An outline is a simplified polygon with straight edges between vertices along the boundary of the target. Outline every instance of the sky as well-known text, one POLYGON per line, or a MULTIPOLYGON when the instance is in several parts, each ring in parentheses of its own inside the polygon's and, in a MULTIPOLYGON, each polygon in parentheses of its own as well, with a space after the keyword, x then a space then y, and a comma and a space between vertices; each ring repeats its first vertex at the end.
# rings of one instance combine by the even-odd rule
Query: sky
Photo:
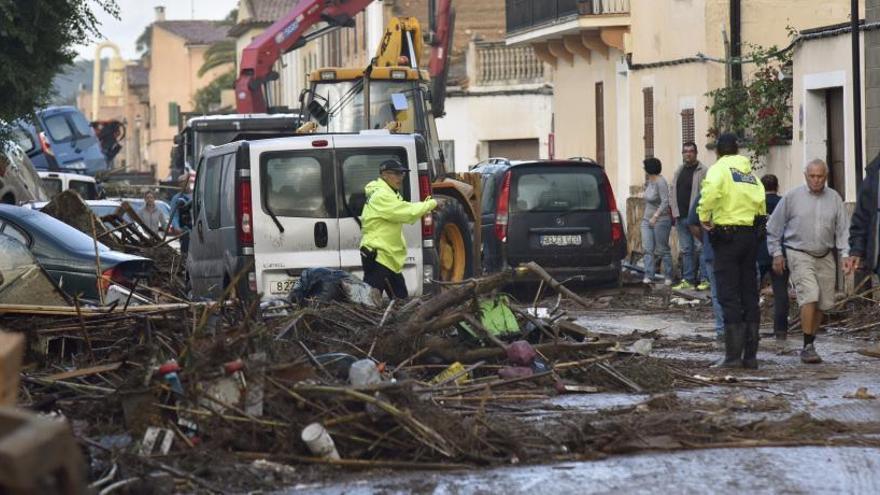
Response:
MULTIPOLYGON (((238 0, 116 0, 120 13, 120 19, 116 19, 99 8, 95 2, 91 2, 95 9, 100 25, 99 30, 103 38, 92 42, 87 46, 76 47, 80 58, 93 59, 96 44, 104 39, 116 43, 120 48, 123 58, 130 60, 138 58, 134 43, 146 26, 155 20, 154 6, 166 6, 166 20, 213 19, 223 19, 238 4, 238 0)), ((104 56, 110 55, 105 49, 104 56)))

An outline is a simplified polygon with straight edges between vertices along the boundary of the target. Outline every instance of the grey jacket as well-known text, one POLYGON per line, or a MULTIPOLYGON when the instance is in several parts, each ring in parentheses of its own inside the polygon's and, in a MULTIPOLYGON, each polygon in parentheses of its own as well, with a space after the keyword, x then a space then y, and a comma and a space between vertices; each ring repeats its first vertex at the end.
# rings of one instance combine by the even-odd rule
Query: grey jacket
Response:
MULTIPOLYGON (((672 212, 673 218, 687 217, 688 212, 680 212, 677 199, 677 190, 676 190, 678 179, 685 165, 681 164, 675 171, 673 179, 669 185, 669 201, 672 212)), ((689 206, 692 207, 696 198, 700 192, 701 184, 707 173, 708 167, 698 160, 693 176, 692 188, 689 202, 689 206)))

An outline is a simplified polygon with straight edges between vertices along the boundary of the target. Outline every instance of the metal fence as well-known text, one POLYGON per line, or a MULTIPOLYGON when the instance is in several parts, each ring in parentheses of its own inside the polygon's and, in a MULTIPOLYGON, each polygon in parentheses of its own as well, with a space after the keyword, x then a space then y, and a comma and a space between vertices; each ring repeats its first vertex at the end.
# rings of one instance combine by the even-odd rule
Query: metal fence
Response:
POLYGON ((506 9, 507 31, 509 33, 537 26, 554 23, 560 20, 571 18, 581 15, 595 15, 628 13, 630 9, 630 0, 506 0, 506 9))

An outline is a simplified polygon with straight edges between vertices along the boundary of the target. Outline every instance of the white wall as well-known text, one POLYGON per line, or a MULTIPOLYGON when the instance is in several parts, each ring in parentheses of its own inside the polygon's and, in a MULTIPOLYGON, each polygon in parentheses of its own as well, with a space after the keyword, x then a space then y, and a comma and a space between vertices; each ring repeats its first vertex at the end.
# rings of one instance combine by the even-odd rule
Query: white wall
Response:
POLYGON ((481 144, 494 140, 523 139, 538 139, 540 158, 548 158, 548 138, 551 131, 552 111, 552 95, 534 94, 500 95, 471 95, 464 96, 448 96, 446 100, 447 115, 437 121, 438 133, 441 140, 455 140, 455 167, 457 172, 465 172, 471 166, 488 157, 481 149, 486 147, 481 144))

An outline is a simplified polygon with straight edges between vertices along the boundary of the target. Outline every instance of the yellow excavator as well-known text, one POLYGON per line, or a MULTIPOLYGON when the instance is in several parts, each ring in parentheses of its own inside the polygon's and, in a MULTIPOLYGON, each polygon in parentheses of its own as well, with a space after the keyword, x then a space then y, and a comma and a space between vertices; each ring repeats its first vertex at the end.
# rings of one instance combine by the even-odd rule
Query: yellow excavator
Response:
POLYGON ((374 58, 366 68, 322 68, 309 74, 310 88, 300 97, 307 121, 303 129, 315 132, 357 132, 369 129, 386 129, 396 133, 416 133, 424 138, 427 156, 419 158, 420 166, 418 179, 422 198, 432 195, 440 204, 433 216, 423 221, 423 244, 427 258, 435 260, 435 278, 444 281, 461 281, 479 271, 480 228, 479 180, 467 177, 457 177, 446 169, 446 161, 438 138, 435 119, 443 116, 449 52, 451 45, 454 16, 450 0, 441 0, 437 8, 431 8, 431 29, 428 37, 424 39, 419 21, 413 17, 392 18, 386 28, 374 58), (428 70, 420 69, 426 41, 432 46, 428 70))

